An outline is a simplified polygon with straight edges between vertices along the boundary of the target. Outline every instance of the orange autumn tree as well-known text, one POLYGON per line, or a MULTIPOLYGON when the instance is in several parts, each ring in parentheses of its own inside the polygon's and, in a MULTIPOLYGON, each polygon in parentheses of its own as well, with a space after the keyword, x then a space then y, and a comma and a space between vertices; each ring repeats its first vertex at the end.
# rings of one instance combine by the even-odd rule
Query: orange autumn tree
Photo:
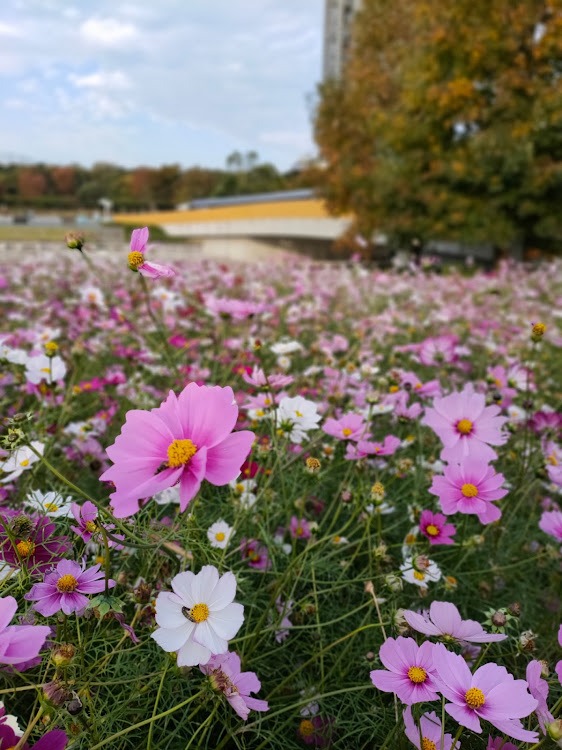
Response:
POLYGON ((490 241, 503 246, 514 244, 561 249, 562 241, 562 0, 430 0, 364 0, 363 9, 356 17, 353 49, 342 80, 322 84, 315 120, 315 136, 326 168, 322 189, 333 212, 354 214, 356 230, 369 237, 378 229, 403 242, 413 237, 457 239, 463 241, 490 241))

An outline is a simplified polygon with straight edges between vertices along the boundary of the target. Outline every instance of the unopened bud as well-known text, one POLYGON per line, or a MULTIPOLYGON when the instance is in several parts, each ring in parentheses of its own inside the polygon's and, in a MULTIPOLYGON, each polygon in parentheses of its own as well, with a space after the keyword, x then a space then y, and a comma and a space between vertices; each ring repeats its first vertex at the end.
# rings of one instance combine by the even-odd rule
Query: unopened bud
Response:
POLYGON ((521 605, 519 602, 515 602, 509 605, 508 605, 507 609, 510 614, 515 617, 520 617, 521 613, 521 605))
POLYGON ((68 704, 66 708, 70 715, 74 716, 80 713, 83 708, 83 704, 75 692, 74 697, 68 704))
POLYGON ((51 658, 55 665, 61 667, 67 666, 72 660, 75 654, 75 647, 71 644, 63 643, 54 647, 51 658))
POLYGON ((506 625, 507 619, 506 614, 501 611, 496 611, 492 616, 491 620, 493 625, 497 627, 502 627, 506 625))
POLYGON ((402 591, 403 587, 403 582, 400 576, 393 573, 391 573, 385 576, 385 584, 391 591, 396 593, 402 591))
POLYGON ((555 741, 562 740, 562 719, 556 719, 546 726, 546 730, 549 737, 555 741))
POLYGON ((545 324, 538 322, 533 325, 532 328, 531 338, 533 342, 537 342, 541 340, 544 335, 546 328, 545 324))
POLYGON ((28 516, 22 514, 14 518, 11 523, 11 529, 16 537, 21 538, 26 538, 30 537, 34 529, 34 524, 28 516))
POLYGON ((81 250, 83 246, 84 242, 84 237, 77 233, 72 232, 65 235, 65 240, 68 248, 81 250))
POLYGON ((60 707, 72 697, 70 692, 62 682, 55 678, 56 679, 48 683, 43 686, 43 691, 45 698, 51 702, 55 707, 60 707))

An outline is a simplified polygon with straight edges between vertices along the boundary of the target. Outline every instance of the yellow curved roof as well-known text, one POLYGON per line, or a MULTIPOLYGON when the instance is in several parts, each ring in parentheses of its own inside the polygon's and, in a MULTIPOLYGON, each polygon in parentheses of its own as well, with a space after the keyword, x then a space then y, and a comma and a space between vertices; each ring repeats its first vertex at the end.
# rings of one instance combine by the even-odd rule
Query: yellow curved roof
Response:
POLYGON ((316 199, 309 200, 279 201, 229 206, 221 206, 183 211, 160 211, 154 212, 114 214, 112 220, 118 223, 135 224, 139 226, 178 223, 192 223, 272 218, 331 218, 325 206, 324 201, 316 199))

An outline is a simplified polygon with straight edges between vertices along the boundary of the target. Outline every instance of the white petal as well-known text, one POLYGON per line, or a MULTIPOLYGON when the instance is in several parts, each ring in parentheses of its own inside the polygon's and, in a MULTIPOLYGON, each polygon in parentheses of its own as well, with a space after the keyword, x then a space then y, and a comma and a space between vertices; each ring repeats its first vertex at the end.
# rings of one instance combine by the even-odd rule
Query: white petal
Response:
POLYGON ((178 652, 177 662, 178 666, 195 666, 199 664, 204 665, 211 659, 211 651, 205 647, 189 639, 178 652))
POLYGON ((228 642, 217 634, 207 620, 197 625, 193 635, 193 640, 201 645, 206 647, 214 654, 220 654, 225 653, 228 649, 228 642))
POLYGON ((200 572, 195 577, 192 583, 191 593, 196 603, 207 603, 219 579, 217 567, 211 565, 207 565, 202 567, 200 572))
POLYGON ((156 599, 156 620, 157 624, 164 628, 171 629, 179 628, 185 624, 186 619, 182 612, 182 608, 186 604, 180 597, 173 593, 169 592, 161 592, 156 599))
POLYGON ((194 624, 187 620, 182 627, 171 629, 163 628, 159 628, 150 635, 165 651, 169 652, 176 651, 182 647, 189 638, 194 628, 194 624))
POLYGON ((244 620, 243 609, 243 605, 236 603, 232 603, 219 612, 211 612, 208 619, 210 625, 220 638, 228 640, 234 637, 240 628, 244 620))
POLYGON ((171 584, 174 591, 180 598, 184 600, 186 606, 191 609, 200 600, 196 601, 192 594, 193 583, 196 577, 191 571, 185 571, 178 574, 172 579, 171 584))
POLYGON ((206 601, 211 612, 222 610, 233 601, 236 591, 236 579, 233 573, 227 571, 220 579, 215 587, 211 597, 206 601))

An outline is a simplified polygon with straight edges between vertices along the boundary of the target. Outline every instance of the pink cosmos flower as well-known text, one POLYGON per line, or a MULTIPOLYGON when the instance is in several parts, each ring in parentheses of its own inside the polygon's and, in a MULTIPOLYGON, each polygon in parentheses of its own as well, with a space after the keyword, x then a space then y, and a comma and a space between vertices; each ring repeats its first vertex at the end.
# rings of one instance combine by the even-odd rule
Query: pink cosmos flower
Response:
POLYGON ((266 377, 264 370, 255 366, 249 375, 245 370, 242 374, 244 381, 249 384, 258 387, 269 387, 273 389, 282 388, 291 384, 294 380, 293 376, 278 374, 271 374, 266 377))
POLYGON ((434 645, 426 640, 421 646, 417 645, 414 639, 400 636, 396 640, 390 637, 381 645, 379 653, 380 659, 387 670, 374 670, 369 673, 374 686, 386 692, 394 692, 403 703, 410 705, 421 702, 434 700, 438 698, 432 656, 434 645))
POLYGON ((485 750, 499 750, 501 747, 501 750, 517 750, 516 746, 509 742, 505 742, 502 737, 494 739, 489 735, 488 744, 485 750))
POLYGON ((364 435, 366 428, 364 417, 360 414, 353 413, 349 413, 338 419, 328 418, 324 424, 323 429, 326 434, 336 437, 339 440, 346 440, 357 441, 361 439, 364 435))
MULTIPOLYGON (((45 575, 43 583, 36 583, 24 597, 28 601, 37 602, 32 606, 45 617, 51 616, 62 609, 63 613, 67 615, 85 608, 89 605, 89 600, 84 594, 100 593, 105 588, 104 573, 100 571, 100 565, 95 565, 88 569, 71 560, 62 560, 57 565, 55 569, 45 575)), ((110 588, 115 587, 115 581, 110 579, 108 583, 110 588)))
POLYGON ((393 455, 401 444, 401 440, 394 435, 387 435, 382 443, 363 440, 359 440, 355 447, 348 443, 345 459, 357 459, 372 455, 379 456, 393 455))
POLYGON ((480 719, 486 720, 502 732, 513 738, 528 742, 536 742, 539 734, 524 729, 520 719, 527 716, 534 711, 539 702, 528 693, 527 684, 524 680, 515 680, 505 668, 493 663, 488 663, 480 667, 472 674, 463 657, 447 650, 443 644, 435 644, 433 652, 434 682, 437 688, 449 702, 444 709, 461 725, 477 733, 482 731, 480 719))
POLYGON ((9 625, 17 610, 17 600, 11 596, 0 598, 0 663, 10 665, 20 665, 32 660, 36 659, 46 639, 50 634, 51 628, 47 626, 23 625, 9 625))
POLYGON ((426 424, 436 432, 444 445, 440 458, 445 461, 461 461, 470 456, 485 462, 495 459, 497 455, 490 445, 503 445, 507 440, 507 436, 500 431, 507 419, 506 417, 498 417, 500 406, 485 406, 485 395, 475 392, 472 384, 467 384, 461 393, 456 392, 442 398, 434 398, 433 407, 426 409, 422 424, 426 424))
POLYGON ((556 510, 552 511, 549 511, 542 514, 538 524, 540 529, 545 533, 551 536, 558 541, 562 541, 562 511, 556 510))
POLYGON ((457 512, 468 514, 476 514, 481 522, 485 524, 495 521, 501 517, 501 510, 491 502, 503 498, 509 491, 500 487, 505 480, 502 474, 496 474, 494 468, 475 457, 469 456, 461 465, 453 464, 444 467, 444 476, 435 475, 429 492, 438 496, 443 512, 449 516, 457 512))
POLYGON ((505 640, 508 635, 487 633, 478 622, 471 620, 463 620, 456 606, 449 602, 442 602, 434 601, 430 606, 429 613, 420 614, 410 610, 404 610, 404 616, 409 625, 415 630, 426 635, 456 640, 460 642, 484 643, 505 640))
POLYGON ((538 704, 535 711, 542 733, 546 735, 546 729, 545 725, 551 723, 554 719, 553 715, 549 712, 547 702, 549 689, 548 684, 544 679, 541 679, 542 666, 540 662, 533 660, 527 665, 526 674, 527 681, 531 695, 537 700, 538 704))
POLYGON ((146 251, 149 234, 148 226, 143 228, 134 230, 131 237, 130 250, 128 257, 129 266, 134 270, 139 272, 144 276, 155 280, 161 277, 170 277, 175 275, 175 271, 171 267, 164 265, 148 262, 143 258, 146 251))
MULTIPOLYGON (((68 538, 64 536, 56 537, 52 536, 56 529, 55 524, 50 522, 46 516, 35 519, 31 518, 25 518, 32 527, 22 536, 16 534, 13 542, 7 535, 3 526, 0 529, 0 556, 6 563, 17 568, 25 566, 33 573, 41 573, 54 563, 61 559, 62 554, 68 549, 68 538)), ((4 522, 9 526, 9 520, 3 512, 4 522)))
MULTIPOLYGON (((21 750, 64 750, 68 742, 68 738, 64 731, 56 729, 44 734, 32 747, 26 742, 21 745, 21 750)), ((16 747, 21 739, 21 737, 15 734, 13 728, 3 721, 0 725, 0 747, 8 749, 16 747)))
POLYGON ((456 534, 456 529, 454 525, 446 523, 446 516, 439 513, 434 513, 429 510, 424 510, 421 515, 419 526, 420 530, 429 540, 432 545, 440 544, 447 545, 454 544, 454 540, 450 538, 456 534))
POLYGON ((224 694, 232 708, 245 721, 248 717, 250 710, 261 711, 269 711, 268 702, 251 697, 249 693, 257 693, 261 688, 261 683, 254 672, 241 672, 240 656, 235 652, 227 652, 221 655, 215 655, 204 665, 200 665, 201 672, 210 676, 210 680, 214 689, 224 694))
POLYGON ((423 365, 430 366, 438 366, 447 363, 453 363, 457 358, 455 348, 458 343, 458 337, 451 335, 446 335, 438 337, 432 337, 427 339, 422 342, 419 350, 419 358, 423 365))
POLYGON ((133 410, 127 413, 126 422, 114 444, 106 450, 114 464, 99 478, 104 481, 113 481, 116 491, 110 496, 115 516, 121 518, 133 515, 139 508, 139 500, 150 497, 168 488, 180 483, 180 510, 184 511, 190 501, 197 493, 204 479, 217 486, 225 485, 239 475, 241 465, 249 454, 255 435, 249 431, 231 432, 238 418, 238 407, 235 402, 232 388, 201 386, 191 382, 177 397, 171 390, 165 402, 151 411, 133 410))
POLYGON ((311 536, 310 526, 308 521, 303 518, 299 519, 295 516, 292 516, 290 523, 290 532, 293 538, 301 539, 305 539, 311 536))
POLYGON ((271 561, 269 560, 267 547, 263 546, 256 540, 242 538, 240 545, 241 558, 246 561, 250 567, 265 570, 271 566, 271 561))
POLYGON ((69 528, 81 537, 85 543, 89 543, 93 535, 98 529, 96 522, 98 511, 95 505, 91 501, 86 501, 82 506, 74 502, 71 505, 71 511, 78 525, 69 528))
MULTIPOLYGON (((453 750, 453 738, 451 734, 446 733, 444 736, 444 743, 441 747, 442 724, 435 712, 426 713, 421 716, 418 728, 413 718, 411 708, 409 705, 403 712, 403 717, 405 725, 405 734, 415 747, 419 750, 427 750, 427 748, 435 748, 435 750, 453 750)), ((460 749, 460 744, 455 742, 454 750, 460 749)))

